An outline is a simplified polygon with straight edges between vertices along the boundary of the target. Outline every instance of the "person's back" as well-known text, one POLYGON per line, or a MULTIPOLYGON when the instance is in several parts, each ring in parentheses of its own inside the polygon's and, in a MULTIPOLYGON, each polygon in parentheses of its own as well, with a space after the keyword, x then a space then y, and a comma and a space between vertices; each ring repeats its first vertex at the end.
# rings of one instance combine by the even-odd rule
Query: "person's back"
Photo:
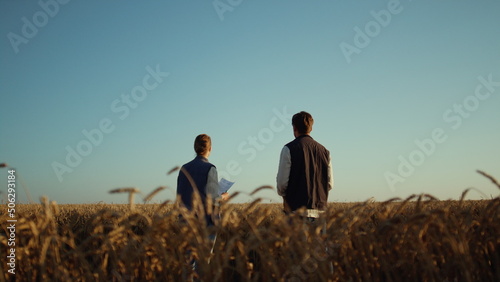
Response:
POLYGON ((177 193, 180 195, 182 202, 187 209, 192 210, 193 208, 193 194, 197 192, 199 193, 202 202, 204 206, 206 205, 207 191, 207 183, 209 171, 213 168, 215 168, 215 166, 209 162, 207 158, 197 155, 193 160, 183 165, 179 174, 178 178, 177 193))
POLYGON ((201 134, 196 137, 194 144, 194 148, 197 155, 193 160, 183 165, 179 173, 177 181, 177 194, 180 198, 183 205, 189 210, 193 211, 194 210, 193 204, 201 204, 204 210, 208 226, 213 224, 212 216, 207 214, 212 208, 207 207, 207 201, 208 197, 211 197, 213 205, 218 197, 218 193, 219 187, 216 167, 208 161, 208 156, 210 155, 212 147, 211 144, 211 138, 205 134, 201 134), (193 202, 195 193, 200 196, 201 203, 197 203, 193 202))
POLYGON ((316 212, 326 209, 328 198, 328 192, 333 186, 333 180, 330 153, 325 147, 313 139, 309 134, 312 129, 313 119, 309 113, 305 112, 300 112, 293 116, 292 121, 295 139, 283 147, 280 158, 280 163, 277 178, 278 194, 283 196, 285 204, 285 210, 290 211, 294 211, 305 206, 310 217, 318 217, 316 212))
POLYGON ((302 135, 286 145, 290 151, 291 163, 288 185, 285 200, 289 207, 293 211, 303 207, 310 209, 316 209, 323 210, 326 206, 328 198, 328 192, 330 188, 328 181, 329 173, 329 151, 323 146, 317 142, 309 135, 302 135))
MULTIPOLYGON (((229 194, 225 193, 219 196, 219 185, 216 167, 208 161, 212 148, 211 138, 205 134, 201 134, 196 137, 194 144, 194 149, 197 155, 193 160, 183 165, 180 170, 177 181, 177 194, 182 205, 192 212, 199 218, 205 217, 206 227, 209 227, 208 239, 211 243, 211 253, 213 252, 217 235, 217 231, 213 229, 215 223, 214 219, 219 217, 218 211, 215 207, 219 200, 226 200, 229 194), (201 201, 195 201, 197 197, 201 201), (212 200, 210 205, 209 197, 212 200), (203 207, 203 211, 199 210, 203 207), (194 196, 199 194, 199 197, 194 196)), ((200 258, 196 258, 193 254, 193 246, 186 246, 185 255, 190 258, 190 264, 196 275, 199 275, 198 270, 198 260, 205 259, 209 264, 210 260, 210 256, 200 258)), ((193 280, 194 273, 191 273, 183 278, 183 280, 193 280)), ((181 222, 187 223, 189 227, 193 227, 183 219, 181 222)), ((197 227, 204 228, 198 225, 197 227)))

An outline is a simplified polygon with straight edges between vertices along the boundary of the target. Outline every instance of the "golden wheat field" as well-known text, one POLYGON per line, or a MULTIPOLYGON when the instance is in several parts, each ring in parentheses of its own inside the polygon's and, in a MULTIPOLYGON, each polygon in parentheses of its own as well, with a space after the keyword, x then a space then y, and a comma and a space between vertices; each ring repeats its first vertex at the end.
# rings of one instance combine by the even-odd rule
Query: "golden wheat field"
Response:
MULTIPOLYGON (((0 281, 188 281, 193 279, 197 281, 500 281, 500 198, 485 200, 438 201, 426 194, 402 200, 391 200, 384 202, 346 203, 331 203, 319 222, 309 223, 298 214, 288 216, 283 214, 280 204, 260 204, 259 200, 246 204, 224 204, 220 210, 220 218, 215 226, 207 228, 203 222, 173 204, 112 205, 108 204, 82 205, 60 205, 43 198, 40 204, 21 205, 17 206, 16 243, 16 275, 7 272, 8 231, 5 225, 1 231, 0 243, 2 248, 0 281), (213 245, 209 238, 211 232, 219 234, 213 245), (196 270, 191 264, 196 261, 196 270)), ((7 216, 2 209, 1 220, 6 223, 7 216)))

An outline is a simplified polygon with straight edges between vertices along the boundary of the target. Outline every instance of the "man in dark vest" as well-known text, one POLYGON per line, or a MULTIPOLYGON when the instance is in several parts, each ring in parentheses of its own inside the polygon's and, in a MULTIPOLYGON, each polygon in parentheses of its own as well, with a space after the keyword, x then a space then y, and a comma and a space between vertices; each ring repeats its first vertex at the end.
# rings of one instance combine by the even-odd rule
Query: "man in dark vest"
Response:
MULTIPOLYGON (((202 213, 205 214, 205 218, 207 226, 214 226, 214 217, 218 217, 218 213, 214 207, 217 205, 219 200, 225 200, 229 197, 228 193, 223 193, 219 198, 219 187, 217 171, 215 166, 208 161, 212 148, 210 135, 200 134, 195 138, 194 149, 197 155, 193 160, 183 165, 180 170, 177 181, 177 194, 180 198, 182 204, 189 210, 195 212, 196 215, 199 215, 200 209, 203 209, 202 213), (210 204, 209 198, 211 198, 212 207, 207 206, 210 204)), ((192 268, 194 272, 183 278, 184 280, 192 281, 194 276, 199 275, 198 270, 198 263, 193 256, 190 262, 192 268)), ((212 243, 211 253, 213 252, 217 235, 216 233, 212 233, 207 237, 212 243)), ((186 256, 192 256, 192 249, 187 249, 186 256)), ((207 261, 210 262, 209 256, 207 261)))
POLYGON ((292 123, 295 139, 284 146, 281 152, 278 174, 277 175, 277 186, 278 194, 283 197, 285 212, 293 212, 302 207, 307 208, 307 218, 318 218, 321 213, 326 209, 329 191, 333 186, 333 176, 330 155, 329 151, 322 145, 314 140, 310 135, 314 121, 312 117, 309 113, 303 111, 294 115, 292 119, 292 123))
MULTIPOLYGON (((195 193, 198 193, 201 203, 205 212, 215 209, 207 207, 207 200, 210 196, 214 205, 219 198, 219 187, 217 171, 215 166, 208 161, 209 156, 212 148, 211 143, 211 138, 205 134, 200 134, 195 138, 194 149, 197 155, 193 160, 183 165, 179 173, 177 181, 177 195, 179 195, 182 203, 188 210, 192 211, 197 209, 193 205, 193 201, 195 193)), ((206 214, 207 225, 213 225, 212 215, 206 214)), ((227 198, 228 194, 226 193, 222 195, 222 199, 227 198)))

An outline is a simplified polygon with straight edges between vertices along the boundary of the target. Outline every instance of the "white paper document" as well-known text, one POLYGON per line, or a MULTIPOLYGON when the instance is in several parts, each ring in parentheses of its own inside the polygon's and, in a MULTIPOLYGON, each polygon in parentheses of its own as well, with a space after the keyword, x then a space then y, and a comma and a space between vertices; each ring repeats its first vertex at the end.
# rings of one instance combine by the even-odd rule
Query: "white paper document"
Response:
POLYGON ((220 178, 222 179, 219 182, 219 195, 220 195, 227 192, 233 185, 236 182, 232 182, 224 178, 220 178))

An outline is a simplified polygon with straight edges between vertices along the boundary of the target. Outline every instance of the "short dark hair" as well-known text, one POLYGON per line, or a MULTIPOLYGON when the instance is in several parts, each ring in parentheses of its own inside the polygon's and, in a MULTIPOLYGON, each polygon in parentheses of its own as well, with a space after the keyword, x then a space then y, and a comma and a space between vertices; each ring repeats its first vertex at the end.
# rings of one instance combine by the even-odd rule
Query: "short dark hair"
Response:
POLYGON ((314 121, 313 117, 308 112, 302 111, 293 116, 292 119, 292 125, 295 127, 299 134, 309 134, 312 130, 313 125, 314 121))
POLYGON ((194 145, 194 149, 197 154, 200 155, 204 154, 210 150, 211 146, 211 137, 206 134, 200 134, 195 138, 194 145))

